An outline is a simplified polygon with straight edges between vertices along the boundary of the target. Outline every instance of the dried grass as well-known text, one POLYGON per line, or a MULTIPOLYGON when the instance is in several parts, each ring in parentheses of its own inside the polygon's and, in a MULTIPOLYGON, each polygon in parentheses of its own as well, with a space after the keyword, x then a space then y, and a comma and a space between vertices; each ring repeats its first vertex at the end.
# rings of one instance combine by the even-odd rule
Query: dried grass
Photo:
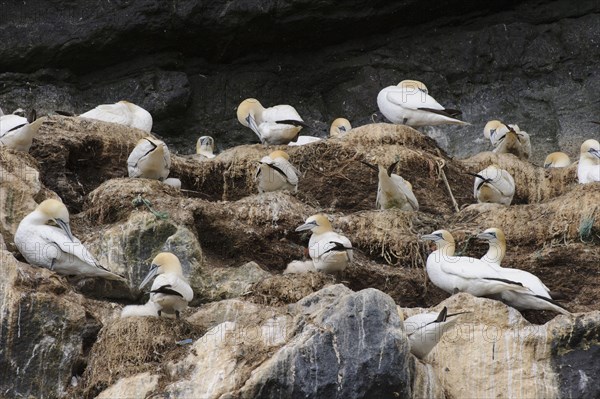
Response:
POLYGON ((306 296, 320 290, 324 287, 330 285, 335 284, 335 278, 329 274, 309 272, 311 273, 295 274, 275 275, 255 283, 250 289, 246 299, 254 303, 272 306, 280 306, 295 303, 306 296))

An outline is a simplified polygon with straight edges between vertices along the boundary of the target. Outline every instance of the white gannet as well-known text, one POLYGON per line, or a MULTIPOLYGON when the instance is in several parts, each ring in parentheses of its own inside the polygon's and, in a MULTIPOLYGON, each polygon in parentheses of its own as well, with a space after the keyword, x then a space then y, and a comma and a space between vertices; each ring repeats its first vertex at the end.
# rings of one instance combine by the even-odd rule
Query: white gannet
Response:
POLYGON ((377 103, 380 111, 387 119, 396 124, 402 124, 415 127, 422 126, 429 126, 445 124, 469 125, 466 122, 456 119, 461 113, 459 110, 446 109, 442 106, 433 98, 428 93, 426 86, 421 82, 413 80, 404 80, 396 86, 388 86, 380 91, 377 98, 377 103))
POLYGON ((400 176, 391 172, 395 169, 398 161, 390 165, 387 170, 381 165, 375 166, 363 161, 360 161, 364 164, 378 172, 379 181, 376 202, 377 209, 385 209, 396 208, 407 211, 416 211, 420 208, 418 202, 412 191, 412 185, 400 176))
POLYGON ((210 136, 202 136, 197 140, 196 149, 196 154, 202 157, 210 159, 215 157, 214 150, 214 139, 210 136))
POLYGON ((481 259, 487 263, 509 280, 521 283, 531 291, 530 293, 525 293, 510 291, 505 291, 500 294, 501 299, 510 306, 520 310, 526 309, 545 310, 551 310, 568 315, 571 313, 565 309, 551 298, 550 291, 538 277, 526 271, 512 268, 504 268, 500 266, 506 252, 506 240, 504 232, 500 229, 496 228, 489 228, 476 237, 486 241, 490 244, 488 251, 481 259))
POLYGON ((571 165, 571 161, 569 157, 566 153, 562 152, 553 152, 548 155, 545 159, 544 164, 544 168, 548 169, 549 168, 560 168, 567 167, 571 165))
POLYGON ((412 316, 403 321, 405 331, 409 340, 411 353, 422 360, 437 344, 441 339, 444 333, 454 326, 458 320, 456 316, 469 312, 463 312, 452 314, 447 314, 447 307, 445 307, 438 313, 423 313, 412 316))
POLYGON ((439 230, 424 236, 420 239, 434 241, 437 248, 427 257, 426 270, 429 278, 434 285, 451 294, 459 292, 466 292, 476 296, 487 296, 506 291, 531 292, 519 282, 513 281, 505 277, 486 262, 475 258, 460 256, 454 256, 455 244, 453 236, 447 230, 439 230))
POLYGON ((507 170, 500 169, 497 165, 493 164, 476 174, 468 173, 475 177, 474 186, 474 198, 480 203, 496 203, 505 205, 509 205, 512 201, 515 191, 515 186, 514 179, 507 170))
POLYGON ((350 122, 344 118, 336 118, 332 123, 330 127, 329 136, 332 137, 342 137, 352 129, 350 122))
POLYGON ((296 140, 288 143, 289 146, 300 146, 309 144, 317 142, 323 141, 323 139, 318 137, 312 136, 297 136, 296 140))
POLYGON ((47 118, 44 117, 37 119, 35 110, 33 109, 27 118, 14 114, 4 115, 0 116, 0 145, 6 146, 17 151, 28 152, 32 144, 33 139, 37 134, 40 127, 47 118))
POLYGON ((71 275, 87 277, 99 277, 111 280, 127 281, 124 278, 101 266, 94 257, 77 238, 72 235, 69 223, 69 214, 65 205, 60 201, 53 199, 47 199, 37 206, 35 210, 25 217, 20 223, 14 237, 15 244, 28 263, 32 265, 49 269, 63 275, 71 275), (59 227, 47 225, 49 221, 55 222, 59 227))
POLYGON ((150 113, 141 107, 127 101, 120 101, 114 104, 102 104, 91 110, 79 115, 79 117, 93 119, 108 122, 116 123, 143 130, 149 133, 151 132, 153 123, 152 117, 150 113))
POLYGON ((498 120, 492 120, 487 122, 484 128, 483 133, 485 138, 489 140, 493 147, 496 147, 498 143, 498 137, 502 136, 508 131, 508 127, 504 124, 498 120))
POLYGON ((293 165, 289 162, 289 156, 285 151, 277 150, 261 159, 255 175, 255 181, 258 180, 258 187, 259 193, 269 192, 281 190, 292 190, 297 193, 298 179, 299 173, 293 165))
POLYGON ((161 317, 161 313, 174 314, 179 318, 180 312, 184 310, 193 298, 193 290, 184 278, 182 268, 179 260, 177 256, 168 252, 164 252, 158 254, 153 260, 149 272, 139 286, 140 291, 145 286, 156 276, 151 288, 150 295, 150 301, 157 305, 157 314, 161 317))
POLYGON ((581 146, 579 163, 578 168, 578 181, 583 184, 585 183, 596 182, 600 181, 600 144, 597 140, 589 139, 584 142, 581 146))
POLYGON ((529 134, 519 129, 518 125, 510 125, 502 124, 507 128, 503 129, 498 129, 493 135, 494 153, 503 154, 513 154, 522 160, 526 160, 530 157, 531 151, 531 143, 529 134))
POLYGON ((331 224, 326 216, 322 214, 318 214, 310 217, 301 226, 297 227, 295 231, 300 231, 311 230, 312 234, 309 241, 309 253, 316 269, 323 272, 330 273, 340 272, 344 270, 353 259, 353 254, 352 245, 348 238, 340 234, 333 231, 331 224))
POLYGON ((170 153, 166 144, 162 141, 148 136, 138 141, 137 145, 132 151, 127 161, 129 177, 136 178, 144 178, 155 179, 163 181, 168 177, 171 164, 170 153))
POLYGON ((307 126, 294 108, 289 105, 277 105, 265 109, 257 99, 249 98, 240 103, 237 110, 237 117, 239 122, 244 126, 251 128, 259 138, 262 144, 269 145, 276 145, 287 144, 296 138, 302 128, 307 126))

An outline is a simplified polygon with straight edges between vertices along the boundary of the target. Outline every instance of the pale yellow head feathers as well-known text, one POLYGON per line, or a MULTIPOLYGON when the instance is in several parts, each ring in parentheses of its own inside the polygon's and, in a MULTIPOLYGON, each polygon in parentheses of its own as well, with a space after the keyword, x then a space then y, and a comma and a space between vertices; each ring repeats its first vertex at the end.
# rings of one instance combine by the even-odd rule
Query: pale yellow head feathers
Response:
POLYGON ((557 168, 566 167, 570 165, 571 161, 569 157, 566 153, 562 152, 553 152, 547 156, 544 162, 544 168, 557 168))
POLYGON ((484 135, 486 139, 490 139, 492 134, 497 130, 504 126, 505 125, 501 122, 497 120, 491 120, 485 125, 484 130, 484 135))
POLYGON ((398 84, 397 86, 405 89, 416 90, 414 91, 419 90, 425 93, 428 93, 428 90, 425 84, 419 81, 415 80, 404 80, 399 83, 398 84))
POLYGON ((332 231, 332 227, 330 222, 326 215, 322 214, 318 214, 308 217, 304 224, 295 229, 298 231, 310 230, 316 234, 321 234, 330 231, 332 231))
POLYGON ((343 136, 345 134, 352 128, 350 123, 347 119, 343 118, 336 118, 332 123, 330 127, 330 136, 333 137, 343 136))
POLYGON ((256 120, 256 114, 260 112, 264 109, 260 102, 252 97, 241 102, 237 109, 237 117, 239 122, 244 126, 249 127, 248 117, 250 116, 256 120))
POLYGON ((156 274, 171 273, 183 275, 183 271, 179 260, 177 256, 169 252, 161 252, 153 259, 152 264, 158 266, 158 270, 156 274))
POLYGON ((449 231, 441 229, 443 230, 437 230, 430 234, 421 236, 422 240, 434 241, 439 249, 447 245, 451 245, 454 246, 455 242, 452 235, 449 231))
POLYGON ((581 148, 580 153, 582 157, 587 157, 596 158, 600 157, 600 144, 597 140, 591 139, 589 139, 584 142, 581 146, 581 148))
POLYGON ((277 150, 269 154, 269 157, 274 160, 274 159, 279 158, 283 158, 289 161, 289 156, 286 152, 281 150, 277 150))
POLYGON ((69 223, 69 213, 66 207, 62 202, 55 199, 47 199, 41 203, 37 206, 36 210, 44 214, 50 219, 61 220, 65 222, 65 223, 69 223))
POLYGON ((501 229, 497 228, 489 228, 484 231, 484 232, 477 236, 480 238, 485 240, 489 242, 498 242, 502 244, 505 244, 506 240, 504 232, 501 229))

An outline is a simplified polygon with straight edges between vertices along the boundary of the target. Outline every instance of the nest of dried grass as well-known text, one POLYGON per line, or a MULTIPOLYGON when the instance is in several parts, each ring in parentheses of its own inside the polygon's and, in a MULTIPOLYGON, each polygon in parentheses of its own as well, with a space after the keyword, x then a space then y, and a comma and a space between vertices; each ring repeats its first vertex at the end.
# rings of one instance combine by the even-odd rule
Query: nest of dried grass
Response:
POLYGON ((324 287, 330 285, 335 284, 336 280, 333 276, 323 273, 309 272, 311 273, 298 274, 276 275, 262 280, 254 284, 250 289, 246 299, 254 303, 271 306, 280 306, 295 303, 306 296, 318 291, 324 287))

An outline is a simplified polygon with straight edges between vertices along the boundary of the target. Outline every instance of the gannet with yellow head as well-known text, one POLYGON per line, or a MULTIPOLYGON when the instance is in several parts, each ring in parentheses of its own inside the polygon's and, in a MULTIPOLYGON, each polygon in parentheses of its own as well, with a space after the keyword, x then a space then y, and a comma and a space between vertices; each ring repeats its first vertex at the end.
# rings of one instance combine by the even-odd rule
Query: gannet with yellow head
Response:
POLYGON ((580 151, 580 156, 578 168, 578 181, 582 184, 600 181, 600 144, 597 140, 589 139, 582 144, 580 151))
POLYGON ((526 160, 530 157, 531 151, 531 146, 530 137, 528 133, 519 129, 518 125, 504 125, 508 128, 496 132, 495 139, 496 143, 493 152, 499 154, 513 154, 522 160, 526 160))
POLYGON ((524 287, 527 287, 531 292, 525 293, 510 291, 505 291, 500 294, 502 301, 515 308, 521 310, 525 309, 546 310, 550 310, 568 315, 571 313, 565 309, 551 298, 550 291, 538 277, 526 271, 518 269, 501 267, 500 265, 506 253, 506 240, 504 232, 498 228, 489 228, 476 237, 489 243, 489 247, 488 252, 480 259, 487 263, 509 280, 522 283, 524 287))
POLYGON ((102 104, 91 110, 79 115, 79 117, 93 119, 107 122, 116 123, 142 130, 150 133, 152 129, 153 121, 151 114, 143 108, 127 101, 120 101, 114 104, 102 104))
POLYGON ((330 127, 329 136, 332 137, 342 137, 346 135, 352 128, 350 122, 345 118, 336 118, 332 123, 330 127))
POLYGON ((469 124, 456 118, 462 113, 457 110, 447 109, 440 105, 433 97, 429 96, 427 88, 423 83, 415 80, 404 80, 396 86, 388 86, 380 91, 377 98, 377 103, 380 111, 387 119, 396 124, 402 124, 415 127, 422 126, 430 126, 446 124, 468 125, 469 124))
POLYGON ((202 136, 197 140, 196 147, 196 154, 204 158, 210 159, 215 157, 214 150, 214 139, 210 136, 202 136))
POLYGON ((505 277, 486 262, 475 258, 460 256, 454 256, 455 250, 455 242, 453 236, 446 230, 439 230, 424 236, 420 239, 434 241, 437 248, 427 257, 426 270, 429 278, 434 285, 451 294, 459 292, 466 292, 476 296, 486 296, 500 293, 504 291, 529 292, 530 291, 519 282, 513 281, 505 277))
POLYGON ((332 226, 327 217, 323 214, 316 214, 306 219, 305 223, 296 228, 296 232, 309 230, 313 233, 310 238, 308 247, 310 256, 317 270, 328 273, 334 273, 344 271, 353 259, 353 251, 351 241, 346 237, 333 231, 332 226))
POLYGON ((497 165, 493 164, 476 174, 468 173, 475 177, 474 186, 474 198, 480 203, 496 203, 505 205, 509 205, 512 201, 515 191, 515 186, 514 179, 507 170, 500 169, 497 165))
POLYGON ((33 139, 37 134, 39 129, 46 119, 45 116, 36 120, 36 111, 32 110, 27 118, 15 114, 3 115, 0 116, 0 146, 5 146, 17 151, 28 152, 32 144, 33 139))
POLYGON ((136 178, 145 178, 161 180, 165 180, 169 175, 171 163, 170 153, 166 144, 162 141, 149 136, 138 141, 136 146, 131 153, 127 161, 129 177, 136 178))
POLYGON ((100 277, 105 279, 125 281, 125 279, 103 267, 78 239, 74 237, 71 231, 69 221, 69 213, 65 205, 60 201, 53 199, 47 199, 38 205, 35 210, 26 216, 20 223, 15 234, 14 240, 15 244, 28 263, 32 265, 49 269, 63 275, 70 275, 86 277, 100 277), (50 221, 54 222, 58 227, 47 225, 50 221))
POLYGON ((293 165, 289 161, 289 156, 285 151, 277 150, 262 158, 259 163, 255 176, 255 180, 257 180, 259 193, 269 192, 281 190, 290 190, 297 191, 299 173, 293 165))
POLYGON ((150 294, 150 302, 155 303, 158 316, 163 313, 170 314, 175 314, 176 318, 179 318, 180 312, 184 310, 193 298, 193 290, 183 276, 183 272, 180 261, 176 255, 168 252, 164 252, 158 254, 153 260, 149 272, 140 284, 139 289, 143 288, 156 276, 152 284, 150 294))
POLYGON ((567 167, 571 165, 571 161, 569 157, 566 153, 562 152, 553 152, 548 155, 545 159, 544 164, 544 168, 548 169, 549 168, 560 168, 567 167))
POLYGON ((420 208, 417 200, 413 193, 411 184, 400 176, 396 174, 392 173, 399 161, 394 162, 386 169, 381 165, 375 166, 361 160, 362 163, 378 172, 379 181, 376 202, 377 209, 385 209, 396 208, 407 211, 416 211, 420 208))
POLYGON ((239 122, 244 126, 248 127, 253 130, 260 140, 262 144, 269 145, 276 145, 287 144, 296 138, 302 128, 307 126, 298 113, 291 105, 277 105, 272 107, 264 108, 260 102, 252 97, 241 102, 237 109, 237 117, 239 122))

